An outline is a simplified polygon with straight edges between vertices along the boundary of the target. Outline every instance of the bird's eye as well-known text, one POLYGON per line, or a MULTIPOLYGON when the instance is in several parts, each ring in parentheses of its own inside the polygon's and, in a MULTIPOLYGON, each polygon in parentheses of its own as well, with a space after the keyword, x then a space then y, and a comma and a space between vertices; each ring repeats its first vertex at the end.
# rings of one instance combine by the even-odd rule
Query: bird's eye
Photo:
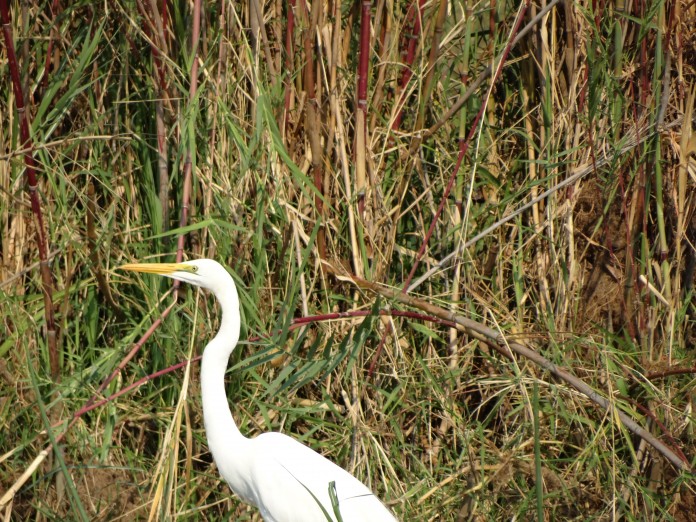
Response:
POLYGON ((193 265, 195 266, 191 266, 190 270, 194 273, 198 272, 198 266, 193 265))

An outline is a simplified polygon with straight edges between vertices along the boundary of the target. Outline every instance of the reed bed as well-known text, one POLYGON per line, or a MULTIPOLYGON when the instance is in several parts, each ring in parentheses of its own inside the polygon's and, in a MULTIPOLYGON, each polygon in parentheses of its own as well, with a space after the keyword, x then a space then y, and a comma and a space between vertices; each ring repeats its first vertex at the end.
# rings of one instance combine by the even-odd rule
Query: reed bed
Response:
POLYGON ((3 30, 0 48, 0 145, 0 317, 6 334, 0 339, 0 517, 4 520, 261 520, 258 513, 232 496, 213 465, 202 428, 197 359, 219 318, 212 296, 150 276, 115 271, 125 262, 214 258, 228 266, 240 289, 244 340, 231 359, 227 385, 233 415, 246 435, 283 430, 338 463, 372 487, 401 520, 690 520, 696 510, 693 471, 696 442, 694 408, 696 191, 696 5, 692 2, 560 2, 388 1, 110 2, 0 2, 3 30))

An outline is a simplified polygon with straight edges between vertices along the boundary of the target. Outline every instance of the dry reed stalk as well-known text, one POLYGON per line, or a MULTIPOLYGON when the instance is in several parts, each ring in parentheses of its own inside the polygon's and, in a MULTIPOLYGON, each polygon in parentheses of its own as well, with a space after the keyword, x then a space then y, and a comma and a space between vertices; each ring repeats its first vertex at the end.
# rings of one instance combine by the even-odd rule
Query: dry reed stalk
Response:
POLYGON ((355 137, 354 147, 356 180, 355 193, 358 199, 358 215, 363 218, 365 210, 365 198, 367 190, 367 163, 368 159, 367 140, 367 98, 369 71, 371 10, 373 3, 369 0, 362 0, 360 4, 361 8, 358 70, 357 71, 357 99, 355 137))
MULTIPOLYGON (((193 104, 196 98, 198 83, 198 75, 199 63, 198 50, 200 42, 201 8, 201 0, 194 0, 193 13, 193 25, 191 47, 192 45, 192 65, 190 74, 189 97, 189 105, 193 104)), ((180 229, 188 225, 189 211, 193 179, 192 168, 192 156, 196 151, 191 149, 189 145, 195 140, 189 138, 187 145, 185 156, 183 178, 183 192, 181 198, 181 212, 179 224, 180 229)), ((177 262, 182 262, 185 239, 185 235, 178 235, 176 258, 177 262)), ((173 283, 173 289, 178 289, 180 285, 178 280, 173 283)))
MULTIPOLYGON (((693 121, 696 96, 696 85, 692 85, 688 96, 684 113, 684 123, 681 129, 679 164, 678 168, 676 190, 676 228, 674 264, 678 267, 682 266, 684 250, 689 248, 686 233, 688 226, 687 221, 688 217, 687 208, 687 188, 690 164, 696 156, 696 135, 690 122, 693 121)), ((675 298, 681 294, 681 288, 679 274, 677 270, 675 298)), ((696 245, 691 245, 690 249, 695 249, 696 245)))
POLYGON ((348 216, 349 241, 351 246, 350 255, 354 273, 359 274, 364 274, 363 262, 358 245, 357 229, 354 200, 353 186, 350 176, 350 164, 345 126, 346 119, 343 115, 343 107, 338 95, 338 78, 337 69, 344 67, 344 63, 340 61, 342 57, 339 46, 342 38, 342 33, 339 18, 337 14, 340 10, 340 2, 335 3, 335 9, 339 10, 334 13, 334 17, 337 21, 330 35, 328 30, 323 32, 325 49, 331 49, 329 61, 330 65, 329 101, 329 107, 331 118, 334 123, 335 131, 333 140, 335 144, 333 153, 337 160, 337 164, 343 181, 343 199, 346 203, 346 209, 348 216))
POLYGON ((376 129, 383 115, 385 101, 390 97, 385 86, 391 53, 392 37, 392 18, 389 14, 386 4, 386 0, 378 0, 375 10, 375 15, 373 23, 373 29, 376 35, 376 41, 374 46, 377 48, 375 62, 373 66, 373 76, 376 76, 373 81, 373 86, 371 90, 371 105, 370 117, 366 124, 368 129, 376 129))
POLYGON ((423 128, 425 119, 425 112, 431 98, 436 70, 436 66, 440 53, 440 43, 442 39, 443 27, 447 12, 448 0, 440 0, 432 31, 432 35, 430 51, 426 68, 426 72, 418 115, 415 125, 415 131, 418 132, 423 128))
POLYGON ((19 66, 14 48, 8 0, 0 0, 0 15, 7 54, 17 114, 19 119, 20 141, 20 147, 26 149, 24 155, 25 173, 32 211, 35 221, 37 238, 36 242, 39 254, 42 283, 42 291, 44 303, 44 315, 46 323, 46 338, 49 354, 50 374, 55 381, 60 380, 60 361, 57 342, 57 332, 55 320, 53 300, 53 281, 48 256, 48 242, 44 225, 43 214, 38 192, 38 181, 36 173, 36 165, 33 155, 33 143, 30 132, 29 117, 26 110, 23 91, 19 73, 19 66))
MULTIPOLYGON (((555 78, 553 70, 553 57, 549 55, 548 45, 543 44, 549 40, 546 23, 542 22, 535 27, 536 37, 528 40, 529 53, 538 64, 528 63, 533 59, 527 60, 523 75, 522 82, 525 87, 522 91, 522 103, 525 108, 524 128, 527 135, 527 156, 529 177, 531 187, 530 196, 535 200, 539 192, 536 149, 534 141, 537 136, 539 140, 538 148, 542 151, 548 150, 551 145, 546 134, 546 126, 544 121, 535 121, 536 125, 531 121, 535 110, 531 98, 538 89, 543 91, 545 84, 555 78), (541 79, 537 82, 534 72, 538 68, 541 79)), ((541 216, 540 201, 532 205, 532 222, 537 236, 535 240, 534 260, 536 265, 536 273, 542 310, 550 317, 553 312, 551 304, 551 295, 547 278, 549 271, 549 261, 541 234, 544 227, 541 216)), ((532 6, 530 14, 533 18, 536 14, 536 6, 532 6)), ((542 99, 541 103, 551 104, 551 100, 542 99)), ((547 205, 552 204, 549 199, 547 205)), ((549 236, 549 242, 553 236, 549 236)))
POLYGON ((320 97, 318 93, 321 83, 317 81, 315 70, 319 68, 315 60, 314 41, 321 25, 321 16, 323 9, 321 0, 315 0, 312 5, 311 19, 305 9, 301 12, 305 15, 305 29, 303 35, 303 39, 305 55, 304 80, 304 85, 307 95, 305 130, 309 139, 311 154, 311 170, 316 192, 314 199, 314 206, 319 228, 317 238, 317 248, 320 259, 326 259, 326 239, 325 216, 323 199, 327 194, 324 185, 323 160, 324 156, 321 142, 322 128, 319 116, 320 112, 320 97))
POLYGON ((149 0, 150 10, 142 9, 146 19, 152 26, 152 30, 145 22, 144 27, 152 42, 150 47, 155 71, 155 79, 153 83, 156 87, 157 97, 154 102, 157 140, 157 153, 159 196, 162 215, 163 231, 167 231, 169 227, 169 188, 168 149, 164 116, 164 103, 170 104, 166 84, 166 79, 162 55, 169 56, 166 34, 166 30, 168 23, 168 11, 166 1, 162 1, 161 14, 158 10, 156 0, 149 0))
POLYGON ((399 77, 397 95, 396 115, 391 126, 391 131, 396 131, 400 129, 403 118, 403 109, 407 99, 408 85, 413 74, 412 69, 416 55, 416 51, 421 35, 424 8, 425 0, 413 0, 409 7, 405 22, 405 30, 404 37, 407 41, 406 49, 403 58, 403 69, 399 77))
MULTIPOLYGON (((46 61, 45 59, 43 74, 41 80, 41 88, 44 93, 48 87, 48 74, 51 67, 51 62, 53 58, 56 69, 59 62, 59 56, 54 56, 53 49, 56 41, 59 39, 60 35, 59 27, 56 23, 52 28, 51 33, 51 37, 49 40, 46 53, 46 61)), ((60 13, 60 0, 53 0, 50 9, 51 19, 55 21, 60 13)))
POLYGON ((289 120, 289 115, 291 108, 291 100, 293 91, 292 86, 292 79, 295 75, 294 60, 295 53, 294 50, 294 42, 293 38, 294 32, 295 22, 296 0, 289 0, 287 4, 287 22, 285 30, 285 50, 284 59, 287 70, 284 100, 284 108, 282 120, 281 130, 284 140, 287 140, 287 136, 289 120))
MULTIPOLYGON (((265 59, 264 65, 268 67, 268 73, 271 81, 271 85, 276 86, 281 79, 276 67, 276 61, 274 60, 263 15, 263 3, 259 0, 252 0, 250 3, 250 20, 252 28, 252 34, 254 34, 256 39, 260 38, 263 47, 265 59)), ((253 55, 257 57, 256 63, 259 68, 261 64, 260 54, 256 49, 253 55)))

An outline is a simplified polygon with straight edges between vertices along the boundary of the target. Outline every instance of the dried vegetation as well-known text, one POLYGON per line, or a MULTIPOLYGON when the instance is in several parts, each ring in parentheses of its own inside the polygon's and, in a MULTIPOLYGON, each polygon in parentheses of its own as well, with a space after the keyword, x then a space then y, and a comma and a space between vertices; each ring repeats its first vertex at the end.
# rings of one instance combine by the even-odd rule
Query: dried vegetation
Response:
POLYGON ((488 2, 431 0, 212 2, 0 2, 4 33, 0 53, 0 255, 0 316, 6 333, 0 341, 0 517, 9 520, 258 520, 260 515, 231 496, 211 463, 202 428, 197 367, 180 364, 200 351, 215 329, 217 314, 212 299, 185 288, 176 301, 162 280, 122 275, 113 268, 131 260, 213 257, 228 264, 241 286, 245 340, 233 358, 227 384, 235 417, 249 436, 271 429, 291 433, 369 483, 402 520, 690 520, 696 510, 692 466, 696 452, 694 413, 696 186, 696 5, 692 2, 488 2), (165 318, 145 343, 138 341, 163 310, 165 318))

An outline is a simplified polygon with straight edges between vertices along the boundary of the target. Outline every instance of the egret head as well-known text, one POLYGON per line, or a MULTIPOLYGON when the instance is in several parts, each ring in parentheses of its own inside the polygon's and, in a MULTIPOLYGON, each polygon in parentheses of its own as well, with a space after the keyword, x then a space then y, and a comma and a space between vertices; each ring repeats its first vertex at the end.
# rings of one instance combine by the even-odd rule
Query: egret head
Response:
POLYGON ((232 281, 231 277, 224 267, 214 260, 208 259, 201 259, 178 263, 139 263, 122 265, 118 269, 123 270, 156 274, 164 276, 204 288, 209 290, 215 292, 229 286, 232 281))

